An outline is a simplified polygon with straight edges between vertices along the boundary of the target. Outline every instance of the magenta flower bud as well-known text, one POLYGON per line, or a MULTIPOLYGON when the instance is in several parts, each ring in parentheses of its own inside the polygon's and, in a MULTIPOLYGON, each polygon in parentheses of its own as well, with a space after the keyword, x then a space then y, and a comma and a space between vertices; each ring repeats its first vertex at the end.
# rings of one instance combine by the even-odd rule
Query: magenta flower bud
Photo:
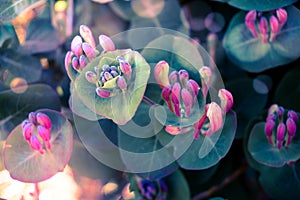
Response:
POLYGON ((121 71, 124 75, 128 82, 129 80, 130 82, 132 71, 131 65, 127 62, 123 60, 119 59, 119 62, 121 71))
POLYGON ((68 51, 66 54, 64 62, 66 71, 68 71, 69 68, 68 68, 72 61, 72 58, 74 55, 72 51, 68 51))
POLYGON ((40 136, 41 137, 43 141, 50 141, 51 135, 51 130, 46 128, 43 126, 39 125, 38 127, 37 125, 37 131, 40 136))
POLYGON ((170 84, 169 81, 168 76, 169 70, 169 66, 167 62, 165 61, 161 61, 159 62, 158 62, 154 68, 154 76, 156 80, 156 81, 159 85, 162 88, 170 84))
POLYGON ((218 93, 218 95, 221 101, 221 108, 226 112, 228 112, 231 108, 233 105, 233 97, 232 95, 228 90, 224 89, 220 89, 218 93))
POLYGON ((104 75, 104 77, 107 81, 113 78, 113 76, 108 72, 104 72, 103 77, 104 75))
POLYGON ((245 18, 245 24, 246 26, 249 30, 253 36, 253 37, 258 38, 258 34, 256 28, 256 18, 257 14, 255 10, 252 10, 248 12, 245 18))
POLYGON ((262 36, 262 39, 263 43, 267 43, 268 35, 268 22, 266 18, 265 17, 261 17, 260 21, 258 26, 262 36))
POLYGON ((99 38, 99 43, 104 50, 107 51, 113 51, 115 50, 115 46, 113 42, 110 37, 109 37, 105 35, 100 35, 99 38))
POLYGON ((271 42, 274 41, 274 40, 276 36, 279 32, 280 31, 278 19, 273 15, 270 18, 270 32, 271 30, 270 36, 270 40, 271 42))
POLYGON ((271 120, 276 121, 276 115, 275 114, 271 114, 267 116, 266 121, 267 121, 271 120))
POLYGON ((199 92, 200 87, 199 86, 197 82, 191 79, 189 79, 187 83, 187 86, 190 91, 193 91, 194 95, 197 96, 199 92))
POLYGON ((185 70, 181 70, 177 73, 179 74, 179 78, 182 84, 186 83, 189 79, 189 75, 187 71, 185 70))
POLYGON ((127 84, 125 79, 123 78, 125 77, 119 76, 117 80, 117 84, 120 89, 123 90, 127 88, 127 84))
POLYGON ((294 136, 296 132, 296 124, 294 120, 292 118, 288 118, 286 121, 286 125, 287 131, 289 136, 294 136))
POLYGON ((194 99, 192 95, 187 89, 183 88, 181 91, 181 95, 185 108, 186 116, 189 117, 191 113, 191 107, 192 107, 194 103, 194 99))
POLYGON ((87 67, 85 66, 89 63, 88 62, 85 56, 83 55, 82 54, 79 58, 79 64, 82 69, 85 67, 87 67))
POLYGON ((77 71, 80 69, 79 60, 77 57, 73 57, 72 60, 72 65, 73 69, 75 69, 77 71))
POLYGON ((83 42, 81 37, 77 35, 77 36, 74 37, 71 43, 71 50, 74 54, 76 50, 75 51, 75 47, 79 48, 76 46, 80 45, 81 47, 82 42, 83 42))
POLYGON ((79 44, 75 46, 74 49, 73 53, 74 53, 76 57, 80 57, 83 53, 82 44, 79 44))
POLYGON ((288 111, 288 112, 287 116, 293 119, 296 124, 298 120, 298 116, 296 112, 292 110, 288 111))
POLYGON ((284 26, 287 20, 288 15, 287 14, 286 10, 282 8, 280 8, 276 10, 276 13, 280 27, 280 29, 284 26))
POLYGON ((97 82, 97 76, 94 72, 90 71, 88 71, 85 73, 85 77, 87 81, 93 84, 96 84, 97 82))
POLYGON ((42 146, 39 140, 36 135, 32 134, 34 135, 31 135, 30 140, 30 144, 31 148, 38 151, 42 154, 44 153, 43 148, 42 150, 42 146))
POLYGON ((34 125, 30 122, 29 122, 25 124, 24 123, 24 127, 22 123, 23 132, 22 130, 23 136, 27 141, 29 141, 32 134, 34 130, 34 125))
POLYGON ((278 109, 278 105, 276 104, 274 104, 270 106, 268 110, 268 115, 270 115, 276 113, 277 113, 278 109))
POLYGON ((37 122, 39 125, 43 126, 48 129, 51 129, 52 125, 52 123, 50 119, 46 114, 40 112, 36 114, 37 122))
POLYGON ((29 123, 32 123, 27 119, 23 121, 21 125, 22 129, 24 129, 25 125, 29 123))
POLYGON ((168 78, 171 85, 172 84, 173 84, 177 82, 178 80, 178 72, 176 71, 172 71, 169 76, 168 78))
POLYGON ((175 114, 180 117, 181 116, 180 113, 180 95, 181 87, 179 83, 177 81, 173 86, 171 95, 171 99, 174 105, 175 110, 175 114))
POLYGON ((273 133, 273 130, 275 126, 275 121, 271 120, 267 121, 266 121, 264 129, 265 133, 267 137, 271 137, 273 133))
POLYGON ((220 106, 214 102, 211 103, 206 105, 206 115, 209 120, 209 129, 205 131, 204 131, 203 135, 208 136, 212 135, 214 133, 220 129, 222 128, 223 124, 223 112, 220 106))
POLYGON ((277 112, 277 113, 279 120, 281 120, 282 122, 284 114, 285 110, 282 106, 279 106, 277 112))
POLYGON ((110 92, 102 88, 98 87, 97 89, 96 87, 96 93, 99 97, 106 98, 110 97, 110 92))
POLYGON ((79 29, 80 34, 81 36, 93 49, 96 48, 95 42, 92 32, 89 27, 88 27, 85 25, 81 25, 79 29))
POLYGON ((284 124, 285 123, 280 123, 277 128, 277 148, 280 149, 281 149, 285 135, 286 127, 284 124))
POLYGON ((170 110, 170 111, 174 112, 173 106, 170 100, 170 96, 172 91, 172 89, 171 85, 169 85, 165 86, 162 90, 162 97, 166 102, 170 110))
POLYGON ((96 55, 95 51, 91 45, 85 42, 83 43, 82 44, 82 48, 87 57, 91 59, 91 58, 95 58, 96 56, 96 55))
POLYGON ((35 125, 37 123, 36 114, 34 112, 30 112, 28 116, 29 121, 35 125))

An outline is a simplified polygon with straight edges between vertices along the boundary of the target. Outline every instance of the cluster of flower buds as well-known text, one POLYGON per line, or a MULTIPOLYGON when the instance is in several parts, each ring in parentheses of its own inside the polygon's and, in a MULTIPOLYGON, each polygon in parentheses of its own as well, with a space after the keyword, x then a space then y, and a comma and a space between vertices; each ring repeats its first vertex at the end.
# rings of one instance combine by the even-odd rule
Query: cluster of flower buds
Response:
POLYGON ((96 66, 93 71, 87 71, 85 75, 86 80, 92 84, 96 84, 96 93, 99 97, 106 98, 110 97, 114 94, 112 94, 113 90, 118 88, 122 91, 126 90, 128 86, 128 84, 131 79, 132 72, 132 68, 130 64, 122 57, 119 56, 115 59, 118 63, 118 65, 111 65, 111 66, 106 64, 102 66, 96 66))
POLYGON ((224 120, 223 119, 226 114, 231 108, 233 105, 233 97, 231 93, 228 90, 224 89, 220 89, 218 93, 218 96, 220 100, 220 107, 217 103, 213 102, 210 103, 205 106, 205 114, 201 117, 199 121, 194 124, 194 139, 196 139, 199 137, 200 133, 205 136, 209 136, 216 132, 217 131, 222 128, 224 120))
POLYGON ((280 8, 276 10, 276 15, 272 14, 269 19, 269 22, 266 17, 262 15, 262 13, 252 10, 248 12, 245 18, 245 24, 253 36, 253 37, 257 38, 261 37, 263 43, 267 43, 269 41, 271 42, 275 40, 277 34, 281 31, 283 26, 286 24, 287 20, 287 13, 285 9, 281 8, 280 8))
POLYGON ((198 93, 200 88, 197 82, 192 79, 189 79, 189 75, 187 71, 183 69, 178 72, 176 71, 171 72, 168 77, 169 69, 169 64, 165 61, 161 61, 157 63, 154 69, 154 75, 157 82, 163 90, 162 91, 162 97, 168 105, 169 109, 173 112, 179 117, 183 116, 188 117, 191 115, 191 111, 194 106, 196 102, 198 93))
MULTIPOLYGON (((65 65, 67 71, 68 67, 71 63, 73 69, 79 72, 84 68, 85 68, 88 63, 99 54, 99 53, 96 48, 95 40, 91 31, 88 26, 82 25, 80 27, 79 33, 80 31, 80 36, 78 35, 74 37, 71 43, 71 51, 68 51, 65 57, 65 65)), ((115 50, 115 46, 112 40, 108 37, 104 35, 100 35, 99 38, 99 42, 104 51, 111 51, 115 50)))
POLYGON ((163 180, 153 181, 147 180, 146 179, 138 181, 138 187, 141 195, 140 200, 145 200, 143 199, 152 200, 161 200, 166 199, 167 193, 167 186, 165 182, 163 180))
POLYGON ((43 144, 45 144, 46 149, 50 150, 51 146, 50 142, 51 136, 51 132, 52 124, 50 119, 46 114, 39 112, 38 113, 30 112, 27 119, 22 122, 22 128, 23 136, 28 142, 32 149, 39 151, 42 155, 44 153, 44 149, 43 144))
POLYGON ((276 145, 278 149, 280 149, 284 146, 287 146, 291 144, 292 140, 296 133, 296 129, 298 120, 298 116, 296 112, 292 110, 290 110, 286 112, 284 108, 275 104, 274 104, 269 108, 268 113, 268 115, 266 119, 265 129, 265 133, 270 144, 274 146, 276 145))

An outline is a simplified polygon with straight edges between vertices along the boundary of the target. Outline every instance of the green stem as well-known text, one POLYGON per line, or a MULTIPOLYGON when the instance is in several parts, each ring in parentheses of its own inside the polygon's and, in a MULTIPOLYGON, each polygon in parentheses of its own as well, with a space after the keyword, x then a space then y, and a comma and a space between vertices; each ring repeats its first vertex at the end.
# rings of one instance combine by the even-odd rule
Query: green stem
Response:
POLYGON ((149 98, 145 96, 143 96, 143 101, 146 103, 151 106, 156 105, 158 105, 156 103, 149 98))
POLYGON ((244 163, 241 167, 237 169, 234 173, 227 177, 218 185, 213 186, 209 189, 208 190, 198 194, 191 199, 194 200, 201 200, 206 199, 232 182, 237 178, 248 168, 248 164, 246 163, 244 163))

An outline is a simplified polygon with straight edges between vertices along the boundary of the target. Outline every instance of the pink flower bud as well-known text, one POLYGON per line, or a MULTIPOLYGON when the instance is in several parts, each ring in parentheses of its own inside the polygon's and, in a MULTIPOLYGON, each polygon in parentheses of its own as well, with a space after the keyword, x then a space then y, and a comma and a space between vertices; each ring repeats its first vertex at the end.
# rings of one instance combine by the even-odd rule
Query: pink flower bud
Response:
POLYGON ((83 39, 93 48, 96 48, 95 42, 92 32, 89 27, 88 27, 85 25, 81 25, 79 29, 80 34, 83 39))
POLYGON ((75 56, 80 57, 83 53, 82 44, 79 44, 75 46, 74 49, 73 54, 74 52, 75 56))
POLYGON ((21 125, 22 129, 24 129, 25 125, 29 123, 32 123, 27 119, 23 121, 21 125))
POLYGON ((169 67, 168 63, 165 61, 161 61, 159 62, 158 62, 154 68, 154 76, 156 80, 156 81, 159 85, 162 88, 170 84, 168 79, 169 67))
POLYGON ((277 112, 277 113, 279 120, 281 120, 282 122, 284 114, 285 110, 282 106, 279 106, 277 112))
POLYGON ((270 106, 268 110, 268 115, 274 114, 277 113, 278 109, 278 105, 276 104, 274 104, 270 106))
POLYGON ((119 76, 117 80, 117 84, 120 89, 123 90, 127 88, 127 84, 125 79, 121 76, 119 76))
POLYGON ((208 136, 212 135, 214 133, 220 129, 222 128, 223 124, 223 114, 222 110, 220 106, 214 102, 211 103, 206 105, 206 116, 208 117, 209 121, 209 129, 203 132, 203 135, 208 136))
POLYGON ((174 111, 173 106, 170 100, 170 96, 172 91, 172 89, 171 85, 168 85, 164 87, 162 91, 162 98, 166 101, 169 108, 173 113, 174 111))
POLYGON ((288 111, 288 112, 287 116, 293 119, 296 124, 298 121, 298 116, 296 112, 292 110, 288 111))
POLYGON ((40 112, 36 114, 37 122, 39 125, 43 126, 48 129, 51 129, 52 125, 52 123, 50 119, 46 114, 40 112))
POLYGON ((172 71, 169 76, 168 78, 170 83, 171 84, 175 84, 178 80, 178 72, 176 71, 172 71))
POLYGON ((275 126, 275 122, 273 120, 270 120, 266 121, 266 123, 264 129, 265 133, 267 137, 271 137, 273 133, 273 130, 275 126))
POLYGON ((280 29, 284 26, 287 21, 288 16, 286 10, 282 8, 280 8, 276 10, 276 14, 279 22, 280 28, 280 29))
POLYGON ((181 91, 181 95, 185 108, 186 116, 189 117, 191 113, 191 107, 192 107, 194 103, 194 99, 190 92, 186 89, 184 87, 181 91))
POLYGON ((221 108, 226 112, 228 112, 231 108, 233 105, 233 97, 232 95, 228 90, 224 89, 220 89, 218 93, 218 95, 221 101, 221 108))
POLYGON ((81 37, 77 35, 77 36, 74 37, 71 43, 71 50, 74 54, 76 50, 75 51, 75 47, 79 45, 80 47, 82 43, 83 42, 81 37))
POLYGON ((185 70, 181 70, 177 73, 179 74, 179 78, 181 82, 182 84, 183 82, 183 84, 187 82, 189 78, 189 75, 187 71, 185 70))
POLYGON ((290 136, 294 136, 296 132, 296 125, 295 121, 291 118, 289 118, 286 120, 286 124, 288 135, 290 136))
POLYGON ((85 56, 83 55, 82 54, 79 58, 79 64, 82 69, 85 67, 87 67, 85 66, 89 63, 88 62, 85 56))
POLYGON ((79 60, 77 57, 73 57, 72 60, 72 65, 73 69, 75 69, 77 71, 80 69, 79 60))
POLYGON ((181 116, 180 111, 180 95, 181 87, 179 83, 177 81, 173 86, 171 95, 171 99, 174 105, 175 110, 175 114, 180 117, 181 116))
POLYGON ((97 89, 96 87, 96 93, 99 97, 106 98, 110 97, 110 92, 102 88, 98 87, 97 89))
POLYGON ((88 71, 85 73, 85 77, 87 81, 93 84, 96 84, 97 82, 97 76, 94 72, 90 71, 88 71))
POLYGON ((65 68, 67 72, 69 69, 69 65, 71 64, 72 60, 72 58, 74 55, 72 51, 68 51, 66 54, 64 62, 65 64, 65 68))
POLYGON ((40 136, 43 140, 44 141, 49 141, 51 137, 51 130, 46 128, 43 126, 39 125, 38 127, 37 125, 37 131, 40 136))
POLYGON ((23 132, 22 130, 23 136, 26 140, 30 140, 30 138, 34 130, 34 125, 30 122, 29 122, 25 124, 24 123, 24 127, 22 123, 23 132))
POLYGON ((276 115, 275 114, 271 114, 267 116, 266 121, 267 121, 271 120, 276 121, 276 115))
POLYGON ((30 112, 28 116, 29 121, 35 125, 37 122, 36 118, 36 114, 34 112, 30 112))
POLYGON ((280 31, 279 24, 279 23, 277 19, 273 14, 270 18, 270 32, 271 30, 270 36, 270 40, 271 42, 274 41, 274 40, 276 36, 279 32, 280 31))
POLYGON ((277 148, 280 149, 282 148, 283 141, 285 136, 286 127, 285 127, 284 123, 280 123, 277 128, 277 148))
POLYGON ((113 76, 108 72, 104 72, 103 77, 104 75, 104 77, 107 81, 113 78, 113 76))
POLYGON ((129 80, 130 82, 132 71, 132 69, 130 64, 124 60, 119 59, 119 62, 121 71, 124 75, 128 82, 129 80))
POLYGON ((38 151, 42 154, 44 153, 43 148, 42 150, 42 146, 36 135, 32 134, 34 135, 31 135, 30 140, 30 144, 31 148, 38 151))
POLYGON ((268 22, 266 18, 265 17, 261 17, 259 24, 259 29, 261 33, 262 37, 262 39, 263 43, 267 43, 268 35, 268 22))
POLYGON ((85 42, 83 43, 82 44, 82 48, 87 57, 91 59, 91 58, 95 58, 96 56, 96 54, 94 48, 89 44, 85 42))
POLYGON ((195 96, 197 96, 199 92, 200 87, 199 86, 197 82, 191 79, 189 79, 187 83, 187 86, 189 90, 193 92, 195 96))
POLYGON ((212 72, 210 68, 205 66, 204 66, 199 70, 201 78, 202 90, 204 98, 205 100, 208 92, 208 90, 209 89, 212 79, 212 72))
POLYGON ((256 18, 257 14, 255 10, 252 10, 248 12, 245 18, 245 24, 246 26, 249 30, 253 36, 253 37, 258 38, 258 34, 256 28, 256 18))
POLYGON ((104 35, 100 35, 99 38, 99 43, 104 50, 107 51, 113 51, 115 50, 115 46, 112 40, 108 36, 104 35))

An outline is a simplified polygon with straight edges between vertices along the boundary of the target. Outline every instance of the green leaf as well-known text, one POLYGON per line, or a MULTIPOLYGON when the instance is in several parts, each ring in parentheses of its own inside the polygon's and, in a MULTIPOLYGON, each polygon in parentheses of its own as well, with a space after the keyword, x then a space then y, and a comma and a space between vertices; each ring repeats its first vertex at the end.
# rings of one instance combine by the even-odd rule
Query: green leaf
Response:
POLYGON ((39 109, 46 108, 54 110, 60 110, 60 101, 58 96, 54 90, 46 85, 39 84, 35 85, 30 85, 24 93, 16 93, 11 90, 0 91, 0 103, 1 107, 0 118, 0 138, 5 139, 10 132, 27 117, 28 113, 39 109))
POLYGON ((45 3, 47 1, 43 0, 2 0, 0 6, 0 21, 10 21, 24 11, 28 9, 32 9, 36 7, 45 3))
POLYGON ((226 155, 230 148, 234 138, 236 129, 236 117, 235 112, 231 111, 226 114, 225 124, 222 129, 214 133, 210 136, 205 136, 201 135, 196 141, 193 137, 193 131, 184 134, 173 136, 166 134, 160 134, 158 135, 160 142, 164 145, 169 145, 170 141, 179 140, 173 148, 173 154, 177 161, 180 167, 187 169, 205 169, 210 167, 216 164, 226 155))
MULTIPOLYGON (((291 144, 288 147, 284 146, 279 150, 277 146, 273 146, 269 143, 265 134, 264 130, 265 122, 260 122, 255 125, 251 131, 249 138, 248 145, 248 149, 252 157, 258 162, 264 165, 275 167, 281 167, 291 161, 297 161, 300 157, 300 134, 298 129, 293 139, 291 144)), ((299 128, 300 124, 298 121, 297 125, 299 128)))
POLYGON ((15 32, 14 27, 10 24, 3 24, 1 25, 0 26, 0 47, 5 48, 14 48, 18 46, 19 45, 17 36, 15 32))
POLYGON ((129 50, 116 51, 107 53, 100 57, 95 59, 90 63, 89 63, 75 80, 75 90, 78 96, 83 103, 90 109, 97 114, 107 118, 112 119, 115 123, 120 124, 124 124, 128 122, 134 115, 138 106, 142 100, 150 73, 150 68, 148 64, 142 56, 138 52, 129 50), (102 98, 98 96, 95 91, 97 86, 88 82, 85 77, 85 73, 88 71, 93 71, 96 65, 101 67, 105 64, 112 65, 118 65, 118 61, 114 59, 118 56, 122 56, 127 61, 131 64, 132 70, 132 79, 128 85, 127 91, 118 91, 114 89, 111 91, 116 93, 112 97, 106 98, 102 98))
POLYGON ((252 72, 259 72, 275 67, 286 64, 296 59, 300 56, 300 46, 294 45, 295 43, 299 43, 300 33, 300 13, 298 9, 292 6, 286 8, 288 15, 288 19, 282 30, 278 33, 274 41, 265 43, 262 42, 261 38, 254 38, 248 29, 245 25, 245 12, 240 12, 231 20, 230 25, 225 34, 223 41, 223 45, 229 58, 238 66, 247 71, 252 72))
POLYGON ((10 172, 11 177, 17 180, 24 182, 29 182, 36 183, 47 179, 54 175, 58 172, 62 171, 68 162, 70 158, 72 152, 73 134, 72 126, 64 116, 58 112, 46 109, 42 109, 37 112, 42 112, 47 115, 50 119, 52 123, 51 134, 51 141, 50 139, 51 148, 50 150, 46 150, 44 154, 41 154, 37 151, 32 149, 28 143, 23 137, 21 124, 16 127, 9 136, 6 141, 5 146, 3 152, 3 156, 5 168, 10 172))
POLYGON ((298 0, 274 0, 276 1, 270 0, 263 1, 259 0, 250 0, 252 1, 246 0, 212 0, 214 1, 218 1, 222 2, 227 3, 232 6, 243 10, 251 10, 266 11, 271 10, 290 5, 297 1, 298 0))
POLYGON ((12 49, 8 49, 0 48, 0 74, 5 74, 1 81, 2 82, 6 85, 10 85, 14 78, 20 78, 25 79, 25 82, 30 83, 34 82, 40 79, 42 68, 40 61, 40 60, 34 57, 25 55, 22 55, 16 52, 12 49))

